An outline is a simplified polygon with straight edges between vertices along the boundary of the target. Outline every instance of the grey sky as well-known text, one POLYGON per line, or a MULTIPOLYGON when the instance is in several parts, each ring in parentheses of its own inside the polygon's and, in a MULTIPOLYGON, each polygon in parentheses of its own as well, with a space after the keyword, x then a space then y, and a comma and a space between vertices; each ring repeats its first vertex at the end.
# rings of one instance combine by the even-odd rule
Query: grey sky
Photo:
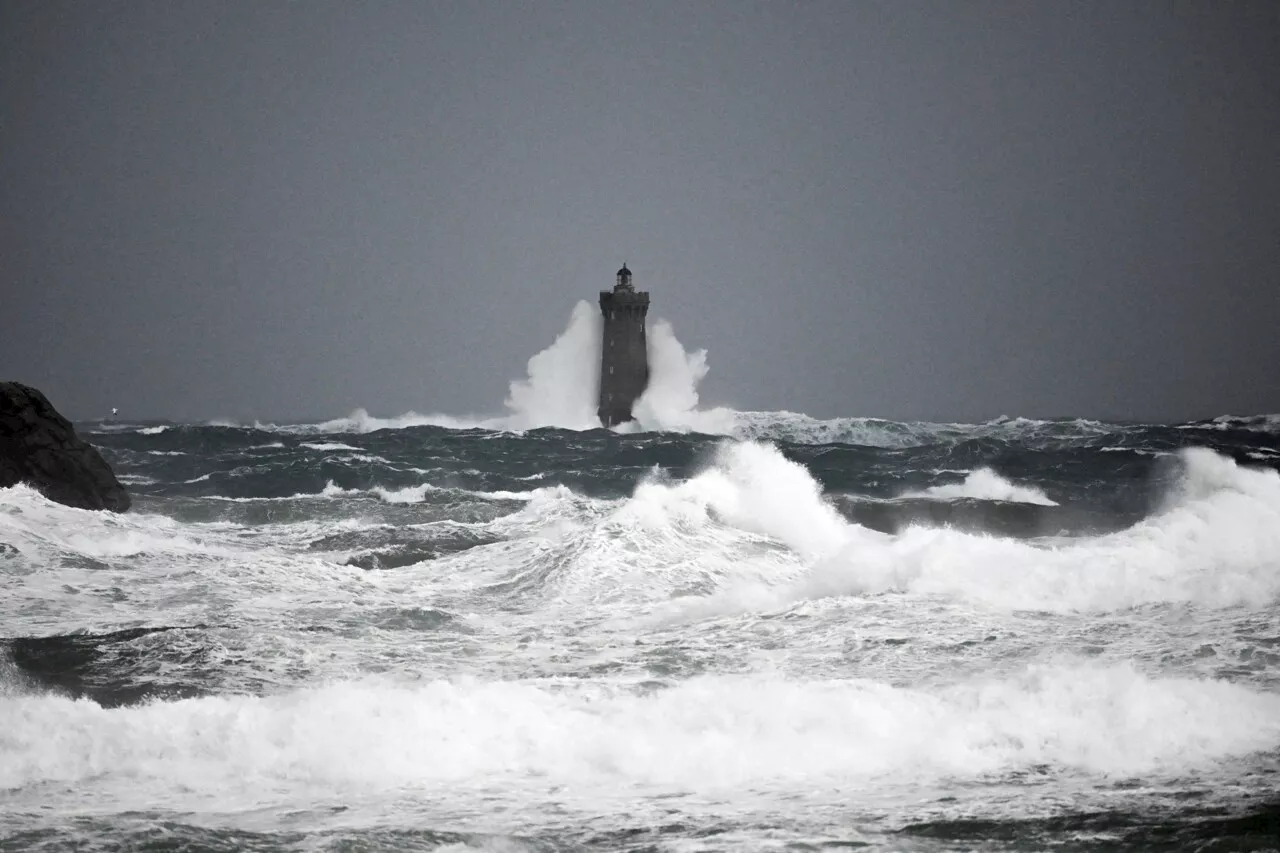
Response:
POLYGON ((0 377, 35 383, 73 417, 96 417, 114 405, 137 417, 310 419, 351 411, 494 413, 527 359, 554 339, 578 298, 594 299, 624 259, 686 345, 710 349, 703 401, 746 409, 790 409, 815 414, 977 420, 1004 414, 1171 419, 1280 409, 1280 3, 882 2, 797 3, 71 2, 0 0, 0 377))

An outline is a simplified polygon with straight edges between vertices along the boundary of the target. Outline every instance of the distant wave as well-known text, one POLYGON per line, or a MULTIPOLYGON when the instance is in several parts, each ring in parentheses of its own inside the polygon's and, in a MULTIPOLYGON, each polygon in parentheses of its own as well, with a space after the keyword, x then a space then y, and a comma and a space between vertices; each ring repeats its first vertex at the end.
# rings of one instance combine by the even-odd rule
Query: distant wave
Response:
MULTIPOLYGON (((962 423, 902 422, 870 417, 846 417, 823 420, 790 411, 740 411, 718 408, 671 420, 678 428, 667 428, 651 419, 624 424, 614 430, 623 433, 654 432, 695 433, 749 440, 780 440, 800 444, 845 444, 887 448, 907 448, 936 443, 951 443, 977 438, 1020 440, 1039 437, 1085 438, 1135 430, 1140 427, 1084 419, 1044 420, 1002 418, 975 424, 962 423)), ((446 415, 409 412, 394 417, 376 417, 358 408, 347 416, 322 422, 298 424, 253 422, 235 428, 304 436, 365 434, 378 431, 427 427, 462 430, 481 430, 499 433, 519 433, 534 427, 514 427, 508 418, 466 418, 446 415)), ((600 429, 599 424, 574 427, 548 422, 542 428, 581 429, 600 429)), ((637 417, 644 414, 637 406, 637 417)), ((221 421, 218 426, 232 426, 221 421)))
MULTIPOLYGON (((781 441, 808 445, 842 444, 893 449, 956 443, 978 439, 1028 443, 1063 441, 1085 441, 1106 436, 1121 437, 1154 428, 1174 429, 1185 433, 1202 430, 1214 435, 1235 430, 1280 436, 1280 416, 1267 415, 1169 425, 1118 423, 1076 418, 1051 420, 1003 417, 980 423, 899 421, 870 417, 846 417, 822 419, 790 411, 739 411, 721 407, 708 410, 672 407, 663 415, 654 415, 650 402, 642 398, 635 409, 637 421, 614 428, 615 432, 630 434, 645 432, 694 433, 745 440, 781 441)), ((255 421, 241 424, 223 420, 205 426, 253 430, 284 435, 311 436, 361 435, 379 431, 429 427, 457 430, 478 430, 495 433, 521 433, 532 428, 554 428, 574 430, 601 429, 600 424, 573 419, 563 422, 544 422, 519 416, 469 417, 411 412, 389 417, 378 417, 361 408, 346 416, 321 422, 292 424, 255 421)), ((1107 451, 1154 455, 1161 451, 1116 445, 1107 451)), ((155 435, 159 429, 134 427, 132 431, 155 435)))
POLYGON ((322 490, 312 493, 303 492, 285 496, 271 497, 232 497, 212 495, 207 499, 243 503, 250 503, 258 501, 293 501, 367 496, 392 504, 412 504, 424 502, 429 494, 444 494, 461 495, 484 501, 526 501, 532 499, 540 490, 518 491, 499 490, 493 491, 483 491, 444 487, 427 484, 397 488, 387 488, 378 486, 368 489, 344 488, 330 480, 322 490))
POLYGON ((1280 433, 1280 414, 1260 414, 1247 416, 1233 415, 1222 415, 1207 421, 1200 421, 1179 425, 1179 429, 1207 429, 1222 430, 1239 429, 1253 432, 1272 433, 1280 433))
POLYGON ((971 498, 975 499, 1025 503, 1047 506, 1058 506, 1056 502, 1050 499, 1038 488, 1018 485, 1007 480, 988 468, 982 468, 968 473, 963 482, 933 486, 918 492, 908 492, 902 497, 921 497, 943 499, 971 498))
MULTIPOLYGON (((1086 437, 1133 430, 1134 426, 1079 419, 1052 421, 1004 418, 978 424, 917 422, 902 422, 870 417, 846 417, 823 420, 790 411, 740 411, 718 408, 669 421, 671 428, 653 419, 640 420, 614 429, 622 433, 655 432, 695 433, 749 440, 780 440, 800 444, 846 444, 888 448, 904 448, 987 437, 1017 440, 1052 434, 1064 437, 1086 437)), ((314 423, 234 422, 222 419, 197 426, 256 431, 303 437, 357 435, 380 431, 428 427, 458 430, 480 430, 497 433, 520 433, 534 427, 516 427, 505 417, 477 418, 409 412, 389 417, 377 417, 360 407, 344 417, 314 423)), ((542 428, 579 429, 602 429, 598 424, 573 427, 558 423, 545 423, 542 428)), ((310 448, 338 450, 340 442, 311 442, 310 448)), ((135 428, 114 429, 152 435, 159 433, 156 428, 135 428)), ((185 429, 193 425, 180 425, 165 429, 185 429)), ((278 443, 259 447, 281 447, 278 443)), ((638 406, 637 416, 644 414, 638 406)))

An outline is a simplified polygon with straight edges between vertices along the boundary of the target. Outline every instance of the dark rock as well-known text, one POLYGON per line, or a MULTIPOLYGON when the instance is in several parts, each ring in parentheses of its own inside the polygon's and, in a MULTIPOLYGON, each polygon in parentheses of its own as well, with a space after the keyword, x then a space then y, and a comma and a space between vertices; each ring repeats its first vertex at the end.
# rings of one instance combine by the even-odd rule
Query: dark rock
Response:
POLYGON ((78 508, 124 512, 130 507, 130 497, 109 466, 96 449, 78 437, 69 421, 59 414, 40 391, 20 383, 0 382, 0 488, 26 482, 53 501, 78 508))

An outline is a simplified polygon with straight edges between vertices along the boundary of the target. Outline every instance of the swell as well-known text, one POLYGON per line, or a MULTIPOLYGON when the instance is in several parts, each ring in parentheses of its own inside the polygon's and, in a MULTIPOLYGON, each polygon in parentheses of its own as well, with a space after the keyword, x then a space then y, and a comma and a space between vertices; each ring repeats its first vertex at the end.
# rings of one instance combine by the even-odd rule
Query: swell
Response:
POLYGON ((477 547, 501 541, 501 536, 481 528, 449 524, 445 526, 432 526, 417 525, 411 527, 388 525, 372 529, 368 528, 325 535, 311 542, 308 547, 313 551, 338 554, 343 564, 369 570, 393 569, 439 559, 477 547))
MULTIPOLYGON (((1222 805, 1181 804, 1180 808, 1166 808, 1158 811, 1117 809, 1108 811, 1072 812, 1047 817, 1024 819, 983 819, 965 818, 922 821, 906 825, 896 832, 904 837, 934 839, 952 843, 989 845, 993 843, 1061 849, 1094 849, 1100 839, 1105 839, 1106 849, 1172 851, 1214 849, 1262 850, 1280 848, 1280 799, 1264 799, 1259 802, 1222 805)), ((1204 797, 1209 791, 1200 791, 1199 796, 1204 797)))
POLYGON ((1085 537, 1117 532, 1140 522, 1146 515, 1145 509, 1125 506, 1102 509, 1086 505, 1050 506, 1021 502, 959 497, 954 499, 906 498, 894 500, 871 500, 845 495, 833 495, 830 500, 848 521, 875 531, 890 534, 902 534, 912 528, 950 528, 966 532, 1022 539, 1032 539, 1048 536, 1068 536, 1085 537))
MULTIPOLYGON (((135 436, 132 447, 107 448, 118 473, 132 479, 134 496, 158 506, 174 498, 223 498, 233 500, 273 500, 333 496, 327 491, 360 492, 388 501, 439 502, 450 488, 480 494, 524 493, 539 486, 559 484, 584 495, 603 498, 625 497, 656 468, 677 479, 692 476, 705 466, 719 441, 710 437, 581 435, 559 431, 521 436, 454 435, 429 430, 344 438, 342 442, 306 442, 289 439, 243 451, 235 447, 208 454, 196 442, 188 451, 154 451, 135 436)), ((980 467, 989 467, 1008 480, 1039 488, 1056 503, 1108 502, 1118 510, 1143 512, 1147 496, 1158 487, 1159 458, 1140 454, 1092 453, 1086 450, 1032 451, 974 440, 959 446, 917 448, 897 451, 843 446, 778 445, 788 457, 805 463, 826 489, 874 498, 890 498, 939 486, 980 467)))
POLYGON ((82 632, 67 635, 0 639, 0 657, 8 658, 14 677, 5 686, 10 693, 16 688, 57 693, 73 699, 88 699, 107 709, 150 700, 184 698, 202 695, 208 691, 199 685, 217 665, 210 662, 212 648, 206 625, 133 628, 98 634, 82 632))
MULTIPOLYGON (((515 493, 557 483, 589 497, 626 497, 656 467, 679 479, 693 476, 706 465, 720 439, 713 436, 664 433, 619 434, 543 429, 520 433, 416 427, 360 433, 293 434, 271 430, 209 426, 172 426, 158 433, 122 430, 94 433, 93 438, 139 498, 216 498, 262 500, 324 495, 326 488, 386 495, 430 486, 482 493, 515 493)), ((811 444, 776 431, 772 440, 788 458, 804 463, 827 491, 876 500, 942 489, 985 468, 1019 488, 1040 490, 1046 500, 1076 509, 1086 519, 1110 513, 1127 521, 1149 513, 1170 482, 1168 457, 1191 446, 1206 447, 1243 465, 1274 468, 1280 464, 1280 434, 1219 424, 1166 426, 1103 425, 1092 422, 1003 422, 981 425, 921 425, 875 422, 876 434, 897 436, 881 442, 871 435, 845 436, 856 440, 811 444)), ((416 502, 433 502, 437 495, 423 493, 416 502)), ((1085 530, 1116 526, 1089 523, 1085 530)))

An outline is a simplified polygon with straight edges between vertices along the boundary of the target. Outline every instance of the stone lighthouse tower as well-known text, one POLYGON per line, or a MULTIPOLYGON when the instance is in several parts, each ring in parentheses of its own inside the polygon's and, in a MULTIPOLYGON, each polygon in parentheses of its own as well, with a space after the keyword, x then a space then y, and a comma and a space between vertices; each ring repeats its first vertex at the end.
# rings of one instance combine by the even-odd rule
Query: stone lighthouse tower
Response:
POLYGON ((604 319, 598 414, 603 426, 610 427, 632 420, 632 408, 647 386, 649 376, 645 322, 650 299, 648 292, 636 292, 631 281, 631 272, 624 264, 618 272, 613 291, 600 291, 599 302, 604 319))

